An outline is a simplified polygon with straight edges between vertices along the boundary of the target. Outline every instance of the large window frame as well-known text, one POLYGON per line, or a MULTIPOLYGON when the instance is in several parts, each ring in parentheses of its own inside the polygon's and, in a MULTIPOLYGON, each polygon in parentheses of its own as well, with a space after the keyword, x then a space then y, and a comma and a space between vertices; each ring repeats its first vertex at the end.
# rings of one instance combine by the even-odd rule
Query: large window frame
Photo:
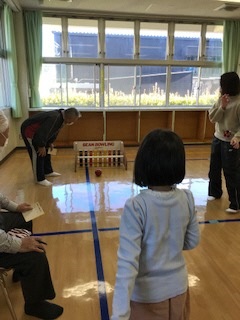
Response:
MULTIPOLYGON (((89 66, 95 70, 92 80, 92 85, 90 80, 88 89, 92 88, 91 94, 93 95, 91 98, 92 103, 73 102, 67 99, 63 100, 60 104, 52 99, 50 104, 45 100, 43 107, 64 107, 70 105, 92 108, 103 109, 114 107, 123 107, 131 109, 136 108, 151 108, 156 107, 160 108, 181 107, 195 107, 199 109, 202 107, 210 106, 217 96, 218 92, 218 85, 222 67, 222 59, 219 57, 212 57, 208 48, 209 30, 213 26, 223 26, 220 22, 216 24, 212 21, 198 23, 189 21, 181 24, 183 27, 189 25, 197 25, 200 34, 197 55, 195 50, 195 58, 192 60, 174 60, 175 32, 175 28, 180 24, 170 21, 148 21, 152 24, 162 23, 167 24, 167 41, 165 59, 149 59, 141 58, 141 24, 146 25, 146 21, 132 20, 133 29, 129 32, 133 34, 133 53, 131 57, 123 59, 118 57, 114 58, 106 58, 106 26, 112 22, 107 18, 91 18, 89 21, 96 20, 98 28, 97 36, 98 44, 98 57, 94 58, 74 57, 70 56, 68 30, 68 17, 61 17, 62 38, 60 55, 51 57, 43 56, 43 65, 58 65, 66 68, 70 65, 74 67, 89 66), (132 70, 131 78, 133 77, 131 93, 128 93, 128 100, 127 104, 111 102, 109 85, 111 81, 109 70, 115 69, 128 68, 132 70), (158 104, 142 102, 147 100, 145 96, 143 100, 142 82, 143 78, 142 70, 149 68, 158 68, 161 67, 165 70, 165 82, 164 91, 157 87, 155 100, 158 99, 162 102, 158 104), (184 69, 188 70, 190 69, 194 70, 194 88, 189 95, 183 93, 183 96, 178 99, 173 98, 173 93, 172 91, 175 71, 174 68, 184 74, 184 69), (214 93, 205 101, 201 97, 203 90, 202 83, 204 83, 203 74, 207 74, 206 70, 208 70, 208 74, 212 72, 214 76, 211 78, 214 83, 214 93)), ((124 24, 124 18, 114 20, 117 26, 117 21, 124 24)), ((79 20, 81 24, 81 18, 75 18, 79 20)), ((86 16, 83 21, 87 21, 86 16)), ((67 90, 67 86, 63 90, 67 90)))

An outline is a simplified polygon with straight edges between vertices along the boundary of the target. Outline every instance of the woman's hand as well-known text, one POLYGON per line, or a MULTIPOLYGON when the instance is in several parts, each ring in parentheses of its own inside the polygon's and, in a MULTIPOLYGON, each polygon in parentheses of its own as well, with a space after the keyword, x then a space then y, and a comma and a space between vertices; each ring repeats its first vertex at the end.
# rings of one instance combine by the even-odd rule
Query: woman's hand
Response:
POLYGON ((235 137, 233 137, 230 142, 230 145, 235 149, 239 149, 239 139, 235 137))
POLYGON ((230 99, 228 94, 224 94, 220 99, 221 99, 221 104, 220 105, 223 110, 226 110, 227 104, 229 103, 230 99))
POLYGON ((38 241, 41 241, 41 238, 34 237, 30 236, 30 237, 21 238, 22 242, 19 252, 29 252, 33 251, 40 252, 45 252, 45 249, 43 244, 38 241))
POLYGON ((17 211, 20 212, 25 212, 30 210, 33 209, 31 205, 27 203, 22 203, 17 206, 17 211))
POLYGON ((40 157, 45 157, 46 155, 46 148, 44 147, 38 147, 38 151, 37 152, 40 157))

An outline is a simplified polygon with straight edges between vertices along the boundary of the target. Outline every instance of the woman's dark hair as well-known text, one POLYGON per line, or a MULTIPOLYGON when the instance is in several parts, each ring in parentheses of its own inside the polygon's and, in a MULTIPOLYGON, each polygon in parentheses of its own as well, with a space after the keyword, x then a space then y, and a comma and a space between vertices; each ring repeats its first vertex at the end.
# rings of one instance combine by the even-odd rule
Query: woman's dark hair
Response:
POLYGON ((221 95, 227 94, 231 96, 235 96, 239 94, 240 92, 240 80, 238 74, 235 72, 228 72, 223 74, 222 73, 220 80, 221 91, 221 95))
POLYGON ((185 151, 183 143, 180 137, 174 132, 167 130, 155 129, 146 135, 139 148, 136 156, 134 168, 134 182, 141 187, 154 186, 160 186, 173 185, 179 183, 184 179, 185 173, 185 151))

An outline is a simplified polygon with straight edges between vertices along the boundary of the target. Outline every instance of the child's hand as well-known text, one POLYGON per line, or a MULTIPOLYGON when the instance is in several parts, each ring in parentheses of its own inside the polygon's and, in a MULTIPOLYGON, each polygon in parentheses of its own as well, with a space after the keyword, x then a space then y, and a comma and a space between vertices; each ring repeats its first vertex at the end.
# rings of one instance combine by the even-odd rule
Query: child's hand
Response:
POLYGON ((221 99, 221 104, 220 105, 223 110, 225 110, 227 106, 227 105, 229 102, 230 101, 229 96, 228 94, 224 94, 220 99, 221 99))
POLYGON ((233 137, 230 142, 230 145, 235 149, 239 149, 239 139, 235 137, 233 137))
POLYGON ((26 203, 22 203, 17 206, 17 211, 20 212, 24 212, 28 211, 32 209, 32 206, 30 204, 26 203))

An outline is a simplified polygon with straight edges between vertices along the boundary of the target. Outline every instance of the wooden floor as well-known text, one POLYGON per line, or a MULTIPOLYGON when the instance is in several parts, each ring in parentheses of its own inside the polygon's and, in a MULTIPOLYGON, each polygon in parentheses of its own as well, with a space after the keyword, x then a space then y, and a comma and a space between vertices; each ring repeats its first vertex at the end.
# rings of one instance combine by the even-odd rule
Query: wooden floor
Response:
MULTIPOLYGON (((61 320, 108 320, 111 314, 111 307, 116 271, 116 260, 121 212, 126 199, 138 193, 140 189, 132 184, 132 173, 134 156, 136 152, 136 148, 127 148, 128 170, 121 168, 103 168, 102 176, 97 178, 92 167, 87 171, 80 169, 74 173, 74 155, 72 149, 59 149, 57 154, 53 159, 54 170, 63 173, 60 177, 50 179, 54 182, 52 187, 44 187, 34 184, 29 160, 25 150, 16 150, 0 167, 0 190, 10 198, 19 202, 25 201, 31 203, 39 201, 46 214, 34 220, 34 234, 42 234, 43 240, 47 242, 47 254, 57 295, 55 302, 65 307, 61 320)), ((184 253, 188 267, 191 299, 191 320, 240 320, 240 214, 230 215, 225 213, 228 203, 225 185, 222 199, 207 203, 208 173, 209 164, 210 146, 186 146, 187 160, 187 170, 186 177, 180 187, 190 189, 194 194, 201 235, 201 243, 196 249, 184 253)), ((19 320, 29 320, 34 318, 25 315, 23 309, 23 299, 20 284, 11 282, 11 273, 7 278, 7 283, 14 307, 19 320)), ((6 320, 11 319, 5 300, 0 291, 0 320, 6 320)))

